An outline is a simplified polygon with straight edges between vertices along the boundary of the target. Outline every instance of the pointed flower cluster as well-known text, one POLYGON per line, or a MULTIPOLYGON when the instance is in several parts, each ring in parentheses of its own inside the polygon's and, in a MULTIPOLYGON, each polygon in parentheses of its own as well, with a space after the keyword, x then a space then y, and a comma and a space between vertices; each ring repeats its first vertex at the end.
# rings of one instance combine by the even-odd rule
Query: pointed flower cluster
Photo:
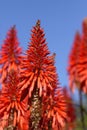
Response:
POLYGON ((0 80, 2 84, 5 79, 7 74, 8 73, 9 73, 11 69, 17 70, 19 67, 21 61, 21 57, 20 55, 22 50, 21 49, 19 46, 19 44, 16 33, 17 33, 16 30, 15 26, 14 26, 8 31, 6 39, 5 38, 4 42, 1 47, 0 54, 0 67, 1 65, 0 74, 0 80))
POLYGON ((79 82, 78 81, 79 76, 78 78, 77 66, 79 61, 78 62, 79 58, 78 57, 80 49, 80 44, 81 40, 79 32, 77 32, 75 36, 75 37, 72 49, 69 56, 69 63, 68 67, 69 81, 69 85, 72 91, 74 90, 75 84, 75 83, 79 82))
POLYGON ((61 130, 64 128, 67 118, 68 120, 67 113, 67 104, 62 91, 59 86, 58 76, 56 72, 56 68, 54 64, 55 62, 55 53, 51 55, 46 42, 44 31, 41 27, 40 24, 40 20, 38 20, 36 24, 31 31, 31 38, 25 55, 21 57, 21 48, 19 47, 19 43, 16 35, 16 31, 15 27, 12 27, 8 33, 6 38, 1 48, 0 53, 0 68, 1 66, 0 73, 0 79, 2 87, 2 89, 0 93, 0 129, 5 129, 28 130, 30 129, 35 130, 39 129, 40 130, 44 129, 45 130, 50 130, 48 129, 57 130, 61 130))
POLYGON ((21 71, 21 76, 23 79, 23 80, 20 84, 20 86, 22 86, 21 90, 23 90, 27 88, 28 86, 29 92, 28 94, 30 98, 31 96, 33 91, 36 85, 39 90, 39 94, 40 98, 43 94, 43 96, 46 96, 48 92, 49 94, 49 91, 52 91, 57 85, 57 80, 56 67, 55 69, 53 58, 54 60, 54 55, 51 56, 49 55, 50 53, 47 46, 46 39, 44 38, 44 34, 45 35, 43 30, 40 26, 40 21, 38 21, 35 27, 33 27, 31 36, 31 40, 28 46, 28 51, 27 49, 26 54, 23 61, 21 66, 22 70, 21 71))
POLYGON ((19 90, 18 85, 19 81, 18 80, 18 76, 16 72, 15 71, 11 71, 8 76, 6 83, 5 81, 5 86, 3 87, 5 87, 1 94, 0 99, 0 114, 2 125, 3 129, 4 128, 9 125, 13 125, 15 128, 18 124, 22 129, 23 125, 23 124, 26 120, 25 114, 27 111, 27 104, 23 103, 25 102, 20 102, 21 91, 19 90))
MULTIPOLYGON (((23 61, 22 60, 21 69, 21 77, 23 80, 19 84, 20 87, 23 92, 22 93, 22 99, 24 99, 28 94, 29 100, 34 100, 33 105, 30 107, 35 111, 33 107, 35 103, 36 104, 38 105, 34 107, 38 107, 39 105, 39 99, 33 99, 35 91, 36 90, 38 90, 38 95, 41 101, 41 105, 40 105, 42 116, 40 117, 39 124, 38 123, 39 128, 44 129, 44 128, 47 130, 51 127, 51 129, 55 129, 56 128, 59 130, 63 128, 64 126, 65 121, 67 117, 66 110, 67 112, 67 105, 65 101, 62 93, 60 89, 58 89, 56 93, 55 92, 57 88, 59 88, 58 86, 59 85, 58 78, 56 71, 56 67, 54 66, 55 60, 55 53, 52 55, 51 56, 47 46, 46 40, 44 37, 45 35, 43 30, 40 26, 40 21, 38 20, 36 24, 37 25, 33 27, 30 42, 27 49, 26 54, 23 61), (50 126, 50 122, 51 122, 51 126, 50 126), (26 91, 27 89, 27 93, 26 91)), ((40 112, 34 115, 34 111, 32 116, 32 113, 30 113, 30 116, 33 118, 31 119, 35 119, 37 118, 36 115, 40 116, 40 112)), ((35 124, 36 121, 33 120, 33 124, 35 124)))
POLYGON ((87 18, 85 19, 84 20, 82 26, 82 35, 80 36, 81 35, 77 33, 75 37, 74 44, 73 42, 73 47, 69 56, 68 68, 69 80, 69 84, 72 90, 74 90, 74 87, 78 87, 78 89, 80 89, 85 93, 87 93, 87 67, 86 69, 87 63, 87 18))
POLYGON ((27 121, 27 117, 25 117, 25 113, 27 112, 27 104, 23 103, 25 102, 20 102, 21 92, 22 91, 18 88, 19 80, 20 82, 19 75, 19 66, 21 62, 21 48, 17 45, 19 45, 18 39, 17 41, 16 31, 15 27, 12 27, 9 32, 8 31, 7 37, 4 42, 0 51, 0 56, 1 60, 0 61, 1 69, 0 74, 1 78, 0 80, 2 84, 2 89, 0 95, 0 125, 2 129, 9 129, 10 127, 13 128, 24 130, 24 123, 26 128, 27 125, 27 129, 25 130, 28 130, 27 121))
POLYGON ((49 130, 49 128, 52 128, 54 130, 62 130, 65 125, 65 123, 67 119, 66 116, 67 118, 67 104, 64 96, 62 92, 62 90, 59 86, 54 93, 55 93, 54 95, 50 95, 49 98, 47 96, 44 101, 44 105, 43 120, 43 127, 47 126, 47 124, 49 124, 47 130, 49 130))

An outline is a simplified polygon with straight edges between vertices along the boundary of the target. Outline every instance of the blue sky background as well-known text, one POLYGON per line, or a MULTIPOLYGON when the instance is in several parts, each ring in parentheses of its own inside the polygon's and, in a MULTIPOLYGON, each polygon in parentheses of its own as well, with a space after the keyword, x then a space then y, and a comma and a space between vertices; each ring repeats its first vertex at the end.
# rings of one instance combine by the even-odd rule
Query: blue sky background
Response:
POLYGON ((67 1, 61 0, 0 0, 0 43, 1 45, 3 41, 6 36, 7 31, 15 24, 18 32, 18 37, 20 42, 20 46, 22 46, 24 50, 27 48, 27 45, 29 41, 31 31, 30 33, 30 31, 35 24, 38 18, 39 19, 41 20, 41 25, 44 30, 46 35, 45 36, 47 40, 49 49, 52 53, 55 52, 56 54, 56 63, 57 71, 59 76, 59 80, 62 86, 64 86, 68 84, 68 80, 66 68, 67 66, 68 56, 73 42, 74 36, 77 30, 82 31, 82 23, 83 19, 87 16, 87 0, 65 0, 67 1))

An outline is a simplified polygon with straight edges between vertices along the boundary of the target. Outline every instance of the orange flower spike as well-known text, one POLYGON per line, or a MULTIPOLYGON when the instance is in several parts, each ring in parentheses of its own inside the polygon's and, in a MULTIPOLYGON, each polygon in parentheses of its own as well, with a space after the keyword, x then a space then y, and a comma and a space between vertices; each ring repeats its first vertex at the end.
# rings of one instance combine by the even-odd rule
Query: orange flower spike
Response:
MULTIPOLYGON (((16 62, 17 60, 20 56, 21 52, 21 48, 18 47, 19 44, 16 34, 17 33, 14 25, 9 31, 7 34, 7 36, 5 40, 4 39, 4 44, 3 44, 1 49, 2 49, 0 53, 1 55, 2 60, 5 56, 6 57, 5 60, 7 60, 3 62, 5 62, 7 62, 9 57, 11 63, 12 62, 16 62)), ((18 62, 20 62, 19 59, 18 62)), ((2 65, 3 63, 2 61, 2 65)))
POLYGON ((74 39, 73 45, 71 51, 69 55, 68 68, 67 69, 69 77, 69 85, 72 91, 74 91, 74 85, 78 79, 79 75, 78 76, 78 71, 79 57, 80 47, 81 41, 80 34, 77 32, 74 39))
POLYGON ((72 90, 74 90, 74 87, 77 86, 79 90, 80 89, 85 93, 87 93, 87 86, 86 88, 87 84, 86 86, 87 82, 87 69, 84 67, 87 65, 86 61, 87 63, 87 41, 86 43, 87 39, 87 19, 86 17, 83 21, 82 26, 82 35, 81 39, 79 34, 79 37, 77 37, 78 35, 76 37, 75 41, 73 45, 73 47, 71 51, 69 62, 68 72, 69 74, 69 83, 72 90))
POLYGON ((87 41, 86 43, 87 39, 87 19, 86 17, 83 21, 82 26, 82 32, 83 30, 82 34, 82 38, 80 47, 79 60, 79 64, 78 69, 80 80, 80 89, 85 93, 87 93, 87 87, 86 88, 87 84, 86 86, 87 80, 87 70, 85 66, 87 66, 87 41), (85 87, 86 89, 84 89, 85 87))
POLYGON ((54 95, 50 95, 50 97, 47 95, 46 99, 44 103, 44 108, 45 106, 44 110, 45 108, 48 113, 47 116, 47 120, 50 120, 51 118, 52 124, 52 129, 58 128, 58 130, 60 130, 64 128, 66 121, 67 119, 68 121, 67 110, 67 103, 63 94, 62 89, 61 90, 58 86, 58 88, 56 88, 54 93, 51 93, 54 95))
MULTIPOLYGON (((22 64, 21 64, 21 72, 23 74, 24 80, 25 82, 23 82, 21 90, 23 91, 25 89, 24 86, 26 83, 27 82, 27 86, 26 87, 27 90, 31 90, 30 88, 31 88, 31 85, 30 84, 32 84, 34 76, 36 75, 37 79, 35 82, 37 82, 37 87, 39 89, 39 93, 41 97, 43 96, 46 95, 47 92, 50 90, 52 91, 54 89, 54 86, 52 85, 54 81, 54 83, 57 76, 57 74, 56 74, 56 68, 54 67, 54 58, 53 58, 53 55, 52 56, 50 56, 50 51, 48 50, 47 43, 46 43, 46 39, 44 38, 45 34, 44 34, 44 30, 41 28, 41 26, 40 26, 40 21, 39 20, 37 21, 36 26, 34 26, 31 32, 32 32, 31 37, 29 44, 28 44, 28 48, 26 52, 26 54, 24 58, 24 62, 22 62, 22 64), (28 76, 28 73, 30 74, 32 72, 34 75, 33 76, 28 76), (45 78, 45 84, 46 84, 44 88, 43 81, 42 81, 45 78), (26 75, 27 72, 27 77, 25 76, 24 75, 26 75), (26 79, 29 79, 26 81, 26 79), (29 80, 30 82, 27 82, 29 80), (45 90, 45 93, 44 93, 44 90, 45 90), (47 70, 48 67, 49 69, 47 70), (51 68, 53 68, 52 70, 51 68), (51 76, 49 76, 50 74, 51 76), (27 89, 28 87, 29 89, 27 89), (49 66, 50 66, 50 69, 49 66), (45 75, 46 72, 46 75, 45 75), (38 78, 38 77, 40 77, 38 78), (39 78, 41 78, 39 79, 39 78), (40 87, 42 87, 40 88, 40 87), (39 23, 39 24, 38 24, 39 23)), ((55 83, 55 87, 57 83, 55 83)), ((35 85, 33 89, 35 88, 35 85)), ((31 95, 30 96, 31 96, 31 95)))
POLYGON ((10 72, 7 78, 9 79, 7 80, 6 81, 6 85, 4 90, 2 91, 0 99, 0 117, 4 118, 5 114, 5 111, 7 111, 8 115, 8 119, 7 119, 8 121, 11 110, 13 110, 13 116, 14 114, 13 118, 14 122, 13 121, 14 126, 18 124, 21 116, 23 116, 23 119, 27 110, 27 105, 21 102, 20 101, 20 95, 21 97, 20 93, 20 89, 18 88, 19 78, 18 74, 14 71, 13 71, 11 72, 10 72))
POLYGON ((17 37, 17 32, 15 26, 14 26, 8 31, 7 36, 3 43, 1 47, 0 54, 0 63, 2 71, 1 70, 0 77, 1 78, 0 81, 2 82, 2 86, 5 86, 3 85, 6 79, 7 75, 12 69, 16 71, 17 70, 19 70, 19 66, 21 62, 22 57, 21 56, 22 50, 19 46, 19 43, 17 37))

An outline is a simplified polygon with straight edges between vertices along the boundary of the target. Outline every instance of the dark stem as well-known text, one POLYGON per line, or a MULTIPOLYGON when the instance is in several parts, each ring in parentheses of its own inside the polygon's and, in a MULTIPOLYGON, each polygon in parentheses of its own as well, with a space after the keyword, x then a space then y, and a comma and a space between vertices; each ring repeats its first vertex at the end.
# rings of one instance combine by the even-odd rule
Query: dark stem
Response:
POLYGON ((30 114, 31 112, 30 117, 30 124, 31 130, 40 130, 39 127, 40 122, 41 118, 41 97, 40 99, 38 89, 39 88, 35 87, 32 95, 31 102, 31 107, 30 114))
POLYGON ((8 126, 3 129, 6 130, 16 130, 16 129, 13 125, 14 115, 14 111, 15 110, 11 109, 8 121, 8 126))
POLYGON ((52 130, 52 121, 51 119, 48 123, 48 130, 52 130))
POLYGON ((84 118, 83 107, 82 96, 82 92, 83 91, 79 90, 79 94, 80 102, 80 109, 81 117, 82 129, 85 130, 85 123, 84 120, 85 122, 84 118))

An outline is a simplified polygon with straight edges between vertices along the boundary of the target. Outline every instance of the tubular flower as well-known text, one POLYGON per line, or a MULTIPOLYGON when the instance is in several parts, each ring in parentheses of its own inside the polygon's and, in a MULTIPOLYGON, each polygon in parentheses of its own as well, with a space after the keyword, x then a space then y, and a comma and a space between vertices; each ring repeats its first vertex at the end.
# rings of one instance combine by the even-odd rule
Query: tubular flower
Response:
POLYGON ((40 26, 40 21, 38 20, 35 27, 33 27, 30 42, 28 46, 28 51, 27 49, 26 54, 22 63, 21 68, 21 78, 23 79, 21 83, 19 85, 21 88, 21 90, 25 90, 27 89, 29 93, 28 94, 30 98, 32 95, 32 93, 35 87, 37 87, 39 91, 39 95, 40 97, 45 96, 46 96, 50 89, 51 92, 56 86, 57 78, 56 69, 54 65, 54 60, 53 60, 55 56, 55 54, 51 55, 49 55, 50 53, 47 46, 46 39, 44 38, 44 34, 45 35, 43 30, 40 26), (54 83, 55 81, 55 85, 54 83))
POLYGON ((47 125, 47 129, 45 130, 49 130, 49 128, 53 129, 54 130, 62 130, 64 128, 67 118, 67 104, 65 100, 61 89, 59 88, 58 87, 55 93, 55 94, 49 96, 49 97, 47 96, 46 98, 43 102, 44 106, 43 104, 43 119, 42 128, 46 127, 47 125))
POLYGON ((82 25, 83 30, 81 40, 80 39, 80 35, 79 37, 77 36, 76 35, 75 41, 73 46, 74 46, 71 51, 70 57, 69 60, 68 72, 69 76, 69 82, 71 89, 74 89, 74 86, 76 86, 85 93, 87 93, 87 67, 86 69, 87 63, 87 18, 85 18, 82 25))
POLYGON ((68 90, 68 88, 67 90, 65 86, 63 89, 63 93, 67 104, 67 114, 68 120, 67 121, 66 130, 73 130, 75 128, 76 124, 75 123, 76 119, 75 108, 73 104, 72 98, 71 98, 69 93, 68 90))
POLYGON ((18 82, 19 84, 17 73, 15 71, 11 71, 8 76, 7 80, 6 81, 5 88, 2 92, 0 98, 0 112, 1 122, 1 126, 4 128, 2 129, 7 128, 20 126, 20 128, 18 129, 23 130, 24 125, 24 123, 26 128, 28 125, 27 116, 25 116, 25 114, 27 111, 27 104, 24 104, 26 103, 22 101, 21 103, 20 100, 21 92, 18 87, 18 82))
POLYGON ((0 52, 0 66, 1 64, 0 75, 1 79, 0 80, 2 82, 4 81, 6 77, 8 72, 13 68, 15 70, 17 70, 19 67, 19 65, 21 61, 21 55, 20 57, 21 53, 21 47, 20 49, 19 44, 16 34, 17 33, 14 25, 8 32, 7 35, 6 39, 5 39, 3 44, 2 45, 0 52))
POLYGON ((73 41, 73 46, 70 53, 69 58, 67 72, 68 70, 69 80, 69 85, 72 91, 74 91, 74 87, 79 83, 79 76, 78 71, 79 57, 78 59, 79 55, 81 41, 80 34, 77 32, 75 36, 74 43, 73 41))
POLYGON ((28 48, 25 55, 21 65, 21 81, 19 84, 19 86, 22 91, 21 102, 28 94, 29 99, 30 109, 30 128, 33 129, 37 130, 38 129, 44 129, 48 130, 49 128, 50 127, 55 130, 60 130, 65 125, 64 123, 67 117, 66 111, 67 109, 66 103, 63 97, 61 90, 58 89, 55 95, 55 92, 59 84, 58 79, 58 77, 56 71, 56 67, 54 66, 55 60, 55 53, 52 55, 51 56, 47 46, 46 39, 44 38, 44 34, 45 35, 43 30, 40 26, 40 21, 38 20, 35 27, 33 27, 31 36, 31 40, 28 46, 28 48), (48 125, 47 123, 48 121, 48 125))
POLYGON ((78 71, 80 79, 80 89, 83 90, 84 93, 87 93, 87 67, 86 69, 87 63, 87 18, 85 18, 82 25, 83 28, 82 37, 80 48, 79 56, 79 60, 78 71))

